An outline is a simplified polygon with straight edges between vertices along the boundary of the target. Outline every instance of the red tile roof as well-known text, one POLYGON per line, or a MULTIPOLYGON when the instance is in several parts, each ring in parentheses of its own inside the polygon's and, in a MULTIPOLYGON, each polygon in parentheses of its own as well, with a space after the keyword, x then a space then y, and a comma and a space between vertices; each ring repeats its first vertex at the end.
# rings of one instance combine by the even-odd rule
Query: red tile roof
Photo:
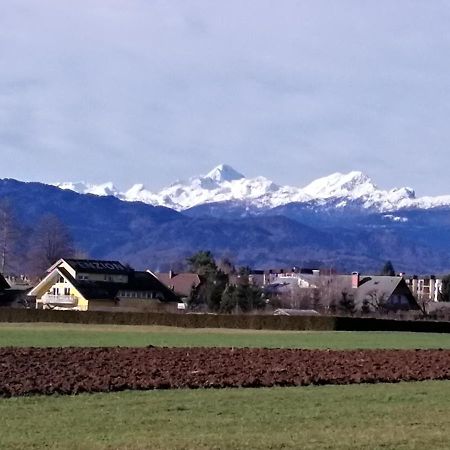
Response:
POLYGON ((172 290, 178 295, 184 297, 188 297, 190 293, 193 286, 196 287, 202 282, 198 274, 192 273, 183 273, 175 274, 168 272, 170 273, 157 273, 155 274, 159 280, 172 290))

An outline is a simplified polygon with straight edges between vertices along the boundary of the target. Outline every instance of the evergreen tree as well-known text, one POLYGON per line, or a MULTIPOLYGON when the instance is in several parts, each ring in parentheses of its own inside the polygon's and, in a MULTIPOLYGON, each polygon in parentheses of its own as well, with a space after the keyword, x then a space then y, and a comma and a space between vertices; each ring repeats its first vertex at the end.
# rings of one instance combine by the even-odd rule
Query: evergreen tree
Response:
POLYGON ((205 297, 206 303, 209 309, 213 311, 217 311, 220 309, 220 305, 222 297, 222 294, 227 286, 229 280, 227 275, 219 270, 214 271, 216 272, 212 272, 207 276, 205 286, 204 284, 205 292, 205 297))
POLYGON ((235 291, 236 287, 232 285, 228 285, 223 292, 221 297, 220 310, 223 312, 231 313, 236 307, 237 306, 236 301, 235 291))
MULTIPOLYGON (((247 312, 256 308, 263 308, 265 304, 262 293, 260 289, 249 284, 248 274, 250 273, 250 268, 240 268, 237 285, 230 284, 230 276, 218 267, 211 252, 207 251, 201 251, 187 259, 191 271, 199 274, 203 278, 203 282, 197 289, 192 289, 188 302, 190 306, 195 308, 202 304, 206 305, 210 311, 233 312, 247 312)), ((230 261, 226 266, 233 267, 230 261)))
POLYGON ((187 259, 187 262, 191 271, 198 274, 203 279, 203 283, 198 288, 191 292, 191 297, 187 302, 194 307, 204 304, 212 311, 218 311, 220 307, 222 295, 228 283, 228 276, 218 268, 211 251, 200 251, 187 259))
POLYGON ((187 304, 190 309, 195 309, 202 304, 200 295, 201 289, 201 284, 197 285, 197 287, 194 283, 191 287, 189 295, 187 299, 187 304))
POLYGON ((265 307, 265 302, 263 297, 263 293, 261 289, 255 286, 248 284, 240 286, 241 290, 237 292, 241 295, 238 296, 239 305, 242 311, 247 312, 256 309, 261 309, 265 307))
POLYGON ((187 262, 192 273, 196 273, 201 276, 207 276, 215 273, 218 269, 216 263, 212 254, 210 251, 200 251, 188 258, 187 257, 187 262))
POLYGON ((229 313, 234 311, 237 312, 248 312, 254 309, 259 309, 264 307, 265 303, 262 295, 262 291, 258 288, 247 284, 239 284, 235 286, 229 284, 223 292, 221 299, 220 311, 229 313))
POLYGON ((395 270, 391 261, 387 261, 384 265, 381 271, 380 275, 385 276, 395 276, 396 274, 395 270))

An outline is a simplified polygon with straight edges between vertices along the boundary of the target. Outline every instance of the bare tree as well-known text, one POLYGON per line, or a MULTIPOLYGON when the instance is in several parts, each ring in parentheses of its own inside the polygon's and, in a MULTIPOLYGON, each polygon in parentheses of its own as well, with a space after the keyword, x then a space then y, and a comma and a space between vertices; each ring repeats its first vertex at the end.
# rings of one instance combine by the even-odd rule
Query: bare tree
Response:
POLYGON ((371 290, 373 291, 368 292, 363 302, 366 309, 369 311, 371 310, 377 312, 385 312, 386 310, 388 298, 387 295, 376 290, 371 290))
POLYGON ((59 259, 65 257, 72 257, 75 253, 73 240, 67 227, 61 221, 58 217, 52 214, 47 214, 41 218, 37 224, 31 237, 31 246, 28 256, 30 268, 33 274, 38 275, 42 274, 49 267, 59 259))
POLYGON ((341 294, 342 296, 338 304, 339 310, 345 314, 349 314, 352 315, 355 313, 356 309, 355 303, 353 295, 343 291, 341 294))
POLYGON ((340 304, 344 296, 350 296, 352 295, 347 293, 347 286, 345 280, 335 275, 321 275, 316 283, 315 283, 317 287, 315 296, 319 295, 320 303, 322 309, 333 314, 337 312, 338 309, 341 309, 340 304))
POLYGON ((3 274, 9 269, 10 271, 14 264, 14 259, 17 257, 16 252, 17 247, 20 237, 19 227, 10 204, 8 201, 4 200, 0 202, 0 273, 3 274))
POLYGON ((234 265, 230 259, 226 257, 222 257, 218 262, 217 265, 219 269, 223 272, 228 275, 232 275, 236 273, 236 269, 234 265))
POLYGON ((427 316, 429 313, 429 304, 433 302, 433 300, 430 295, 422 292, 416 296, 416 300, 420 310, 423 315, 423 316, 427 316))

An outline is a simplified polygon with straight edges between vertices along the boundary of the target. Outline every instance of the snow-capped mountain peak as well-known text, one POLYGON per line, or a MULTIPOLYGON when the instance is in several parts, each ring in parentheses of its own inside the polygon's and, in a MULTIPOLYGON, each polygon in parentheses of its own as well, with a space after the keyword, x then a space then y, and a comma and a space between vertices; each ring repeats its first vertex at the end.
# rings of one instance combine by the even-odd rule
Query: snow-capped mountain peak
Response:
POLYGON ((217 166, 209 172, 207 174, 205 177, 219 183, 228 182, 245 178, 243 174, 240 173, 230 166, 225 164, 222 164, 217 166))
POLYGON ((335 198, 346 197, 357 198, 369 195, 378 190, 377 187, 369 177, 360 171, 353 171, 346 174, 338 172, 325 177, 320 178, 312 182, 303 189, 303 191, 313 198, 335 198))
POLYGON ((91 194, 99 196, 118 196, 119 192, 116 188, 112 182, 108 182, 96 185, 84 182, 58 182, 52 184, 61 189, 67 190, 71 190, 78 193, 87 194, 91 194))
POLYGON ((145 192, 148 192, 145 187, 142 183, 136 183, 138 184, 134 184, 131 188, 127 190, 124 194, 127 197, 136 197, 140 195, 145 192))
POLYGON ((400 188, 394 188, 389 191, 389 196, 393 199, 401 200, 404 199, 415 200, 416 196, 415 191, 411 188, 407 187, 404 187, 400 188))
POLYGON ((70 189, 80 193, 89 193, 97 195, 113 195, 125 201, 140 201, 148 204, 168 207, 180 211, 200 205, 209 203, 232 202, 263 209, 268 209, 295 202, 300 203, 341 208, 351 203, 364 209, 386 212, 391 212, 406 208, 418 208, 425 209, 445 206, 450 207, 450 196, 428 197, 416 198, 414 190, 407 187, 395 188, 388 190, 379 189, 369 176, 359 171, 354 171, 347 173, 335 173, 318 179, 303 187, 281 186, 264 177, 247 178, 228 165, 222 163, 203 176, 193 177, 184 181, 179 181, 157 192, 148 191, 143 184, 136 184, 124 192, 118 192, 112 183, 96 185, 85 183, 56 183, 55 185, 63 189, 70 189))

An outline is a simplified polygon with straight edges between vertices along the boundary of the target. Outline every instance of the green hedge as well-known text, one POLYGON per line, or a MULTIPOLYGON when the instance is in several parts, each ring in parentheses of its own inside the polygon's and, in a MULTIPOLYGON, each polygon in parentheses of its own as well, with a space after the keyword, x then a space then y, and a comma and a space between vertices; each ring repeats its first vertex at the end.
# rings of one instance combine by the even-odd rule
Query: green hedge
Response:
POLYGON ((0 308, 0 322, 13 322, 17 323, 28 322, 48 322, 94 324, 145 325, 161 325, 190 328, 222 328, 292 330, 333 330, 335 325, 335 318, 323 316, 300 316, 295 317, 262 315, 226 315, 204 314, 182 314, 149 312, 145 313, 137 312, 73 311, 57 311, 49 310, 0 308))
POLYGON ((191 328, 221 328, 244 329, 297 330, 327 330, 350 331, 404 331, 450 333, 450 322, 426 321, 412 321, 368 318, 321 316, 283 316, 261 315, 230 315, 157 313, 88 311, 84 312, 74 311, 64 311, 0 308, 0 322, 22 323, 27 322, 45 322, 97 324, 134 325, 160 325, 191 328))
POLYGON ((450 322, 425 320, 395 320, 389 319, 367 318, 341 317, 336 317, 335 330, 342 331, 394 331, 417 332, 442 333, 450 333, 450 322))

